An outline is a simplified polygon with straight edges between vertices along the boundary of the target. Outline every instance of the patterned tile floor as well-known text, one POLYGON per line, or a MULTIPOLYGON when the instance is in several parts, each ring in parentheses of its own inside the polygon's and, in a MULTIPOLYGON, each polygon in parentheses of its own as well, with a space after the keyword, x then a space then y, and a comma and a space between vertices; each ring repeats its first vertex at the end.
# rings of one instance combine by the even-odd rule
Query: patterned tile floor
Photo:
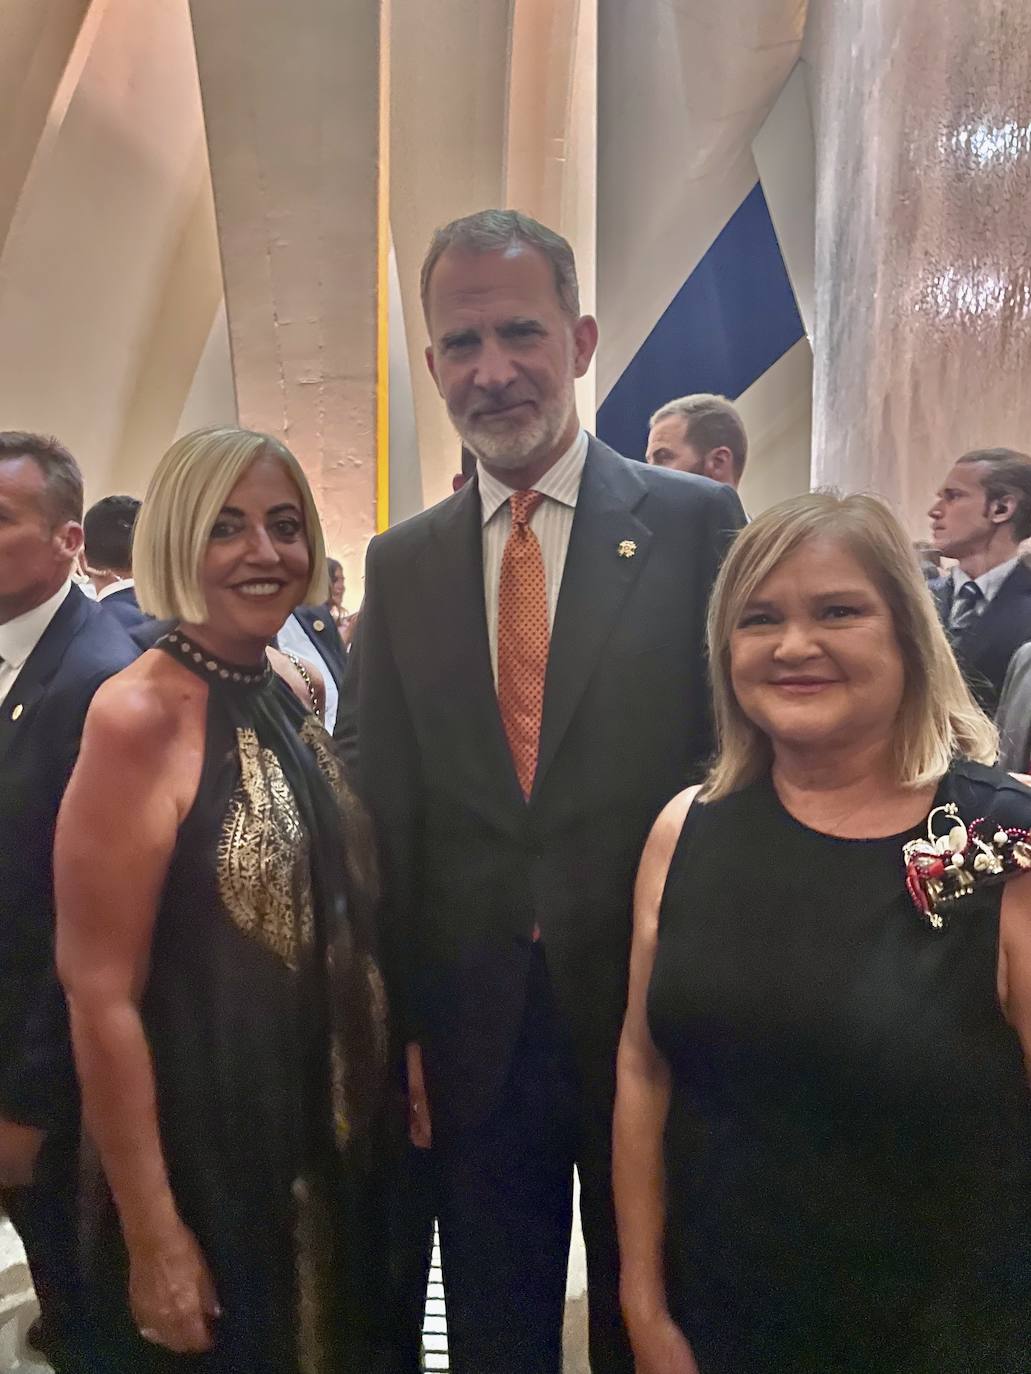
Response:
MULTIPOLYGON (((435 1236, 423 1331, 423 1342, 425 1354, 424 1367, 428 1374, 449 1370, 444 1297, 440 1264, 439 1239, 435 1236)), ((586 1297, 581 1295, 567 1299, 564 1335, 564 1374, 589 1374, 587 1346, 587 1324, 586 1297)), ((579 1292, 574 1275, 573 1290, 579 1292)))
MULTIPOLYGON (((0 1217, 0 1374, 49 1374, 49 1366, 32 1358, 24 1346, 24 1334, 37 1311, 20 1244, 8 1221, 0 1217)), ((438 1241, 435 1237, 424 1323, 425 1368, 428 1374, 445 1374, 449 1369, 444 1299, 438 1241)), ((586 1347, 586 1303, 583 1297, 568 1301, 565 1336, 565 1374, 588 1374, 586 1347)))
POLYGON ((423 1329, 424 1367, 427 1372, 448 1371, 450 1367, 448 1355, 445 1308, 440 1258, 439 1239, 435 1227, 434 1242, 423 1329))
POLYGON ((24 1346, 25 1333, 38 1311, 32 1290, 22 1248, 7 1218, 0 1218, 0 1374, 46 1374, 50 1367, 43 1362, 30 1357, 24 1346))

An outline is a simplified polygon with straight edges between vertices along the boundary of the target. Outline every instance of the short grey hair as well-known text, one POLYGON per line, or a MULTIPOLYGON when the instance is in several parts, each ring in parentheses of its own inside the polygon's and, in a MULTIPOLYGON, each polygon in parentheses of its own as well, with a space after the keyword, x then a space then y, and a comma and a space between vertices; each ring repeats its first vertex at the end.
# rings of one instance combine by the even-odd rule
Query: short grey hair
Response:
POLYGON ((435 231, 421 269, 420 289, 424 315, 428 316, 427 304, 431 275, 441 256, 450 249, 479 254, 506 250, 515 244, 522 244, 540 251, 552 265, 557 293, 562 309, 576 321, 580 316, 579 289, 573 248, 564 237, 523 213, 513 210, 487 209, 457 219, 435 231))
POLYGON ((718 447, 726 447, 731 452, 736 474, 740 477, 745 465, 748 447, 747 434, 739 413, 725 396, 706 393, 697 393, 672 400, 655 412, 649 420, 649 429, 659 422, 668 418, 679 417, 685 421, 687 441, 703 455, 718 447))
POLYGON ((0 436, 0 461, 27 458, 32 460, 41 471, 45 480, 44 504, 46 517, 55 526, 68 522, 81 523, 83 518, 84 496, 84 484, 81 470, 69 450, 54 437, 23 431, 1 431, 0 436))

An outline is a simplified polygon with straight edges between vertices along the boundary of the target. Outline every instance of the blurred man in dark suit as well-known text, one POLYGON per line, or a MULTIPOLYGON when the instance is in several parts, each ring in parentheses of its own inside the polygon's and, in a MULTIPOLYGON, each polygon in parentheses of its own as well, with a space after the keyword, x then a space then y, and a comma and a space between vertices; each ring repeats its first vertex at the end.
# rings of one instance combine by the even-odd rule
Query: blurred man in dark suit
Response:
POLYGON ((739 413, 726 397, 705 393, 698 393, 671 400, 652 415, 650 422, 646 456, 649 464, 706 477, 738 488, 742 478, 748 453, 747 433, 739 413))
POLYGON ((82 594, 70 579, 82 544, 83 484, 75 459, 55 440, 18 431, 0 433, 0 1045, 0 1198, 24 1243, 43 1316, 36 1338, 59 1374, 87 1374, 96 1368, 89 1351, 88 1320, 80 1284, 75 1219, 78 1141, 78 1102, 64 1002, 54 971, 52 853, 58 808, 78 750, 86 710, 99 684, 136 658, 137 650, 118 621, 82 594))
POLYGON ((84 518, 84 551, 87 570, 97 594, 97 601, 128 630, 132 630, 148 619, 140 609, 136 596, 132 572, 132 537, 141 502, 137 498, 126 495, 115 495, 103 498, 90 507, 84 518))
POLYGON ((1016 649, 1031 639, 1031 571, 1018 557, 1018 546, 1031 535, 1031 455, 999 447, 972 451, 959 458, 948 474, 929 512, 932 546, 958 563, 955 568, 929 585, 967 681, 982 706, 991 715, 996 710, 1009 664, 1016 649))
POLYGON ((363 613, 351 659, 358 676, 358 753, 361 787, 378 824, 383 849, 387 958, 395 1012, 407 1041, 411 1138, 435 1154, 451 1367, 458 1374, 558 1374, 575 1164, 579 1170, 588 1267, 591 1355, 594 1374, 629 1374, 633 1364, 619 1314, 617 1249, 610 1183, 610 1142, 616 1048, 625 1005, 633 878, 647 831, 667 798, 696 775, 711 745, 703 641, 708 595, 725 545, 744 517, 732 488, 627 461, 584 432, 577 416, 573 382, 589 368, 597 340, 597 323, 580 312, 573 250, 560 236, 515 211, 485 211, 438 230, 423 268, 423 302, 430 338, 427 361, 457 431, 477 460, 474 477, 443 503, 375 538, 369 548, 363 613))

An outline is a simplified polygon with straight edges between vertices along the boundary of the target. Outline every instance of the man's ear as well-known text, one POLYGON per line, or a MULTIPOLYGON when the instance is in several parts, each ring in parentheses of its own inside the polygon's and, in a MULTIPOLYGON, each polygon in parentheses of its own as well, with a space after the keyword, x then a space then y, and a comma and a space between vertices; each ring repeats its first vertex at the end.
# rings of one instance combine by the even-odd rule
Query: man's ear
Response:
POLYGON ((597 346, 599 334, 597 322, 592 316, 582 316, 574 326, 574 373, 576 378, 581 378, 586 374, 594 355, 597 346))
POLYGON ((54 538, 57 549, 64 556, 74 559, 78 557, 83 548, 84 540, 84 534, 82 525, 74 521, 67 521, 56 527, 54 531, 54 538))
POLYGON ((733 456, 729 448, 721 446, 711 450, 704 458, 704 474, 713 480, 725 484, 732 483, 734 475, 734 469, 733 456))
POLYGON ((990 504, 989 518, 993 524, 1003 524, 1008 522, 1012 519, 1016 506, 1016 496, 1007 496, 993 499, 990 504))
POLYGON ((443 392, 438 375, 436 370, 434 352, 432 345, 428 345, 425 350, 425 359, 430 374, 433 379, 439 394, 443 397, 443 392))

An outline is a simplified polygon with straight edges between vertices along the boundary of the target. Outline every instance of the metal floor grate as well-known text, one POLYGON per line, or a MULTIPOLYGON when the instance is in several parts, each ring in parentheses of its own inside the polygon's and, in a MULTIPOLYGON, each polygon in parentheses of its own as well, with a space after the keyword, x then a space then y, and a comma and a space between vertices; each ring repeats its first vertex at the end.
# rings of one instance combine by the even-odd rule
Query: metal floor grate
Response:
POLYGON ((434 1374, 449 1370, 445 1305, 440 1258, 439 1235, 435 1226, 431 1268, 429 1278, 423 1330, 424 1368, 434 1374))

